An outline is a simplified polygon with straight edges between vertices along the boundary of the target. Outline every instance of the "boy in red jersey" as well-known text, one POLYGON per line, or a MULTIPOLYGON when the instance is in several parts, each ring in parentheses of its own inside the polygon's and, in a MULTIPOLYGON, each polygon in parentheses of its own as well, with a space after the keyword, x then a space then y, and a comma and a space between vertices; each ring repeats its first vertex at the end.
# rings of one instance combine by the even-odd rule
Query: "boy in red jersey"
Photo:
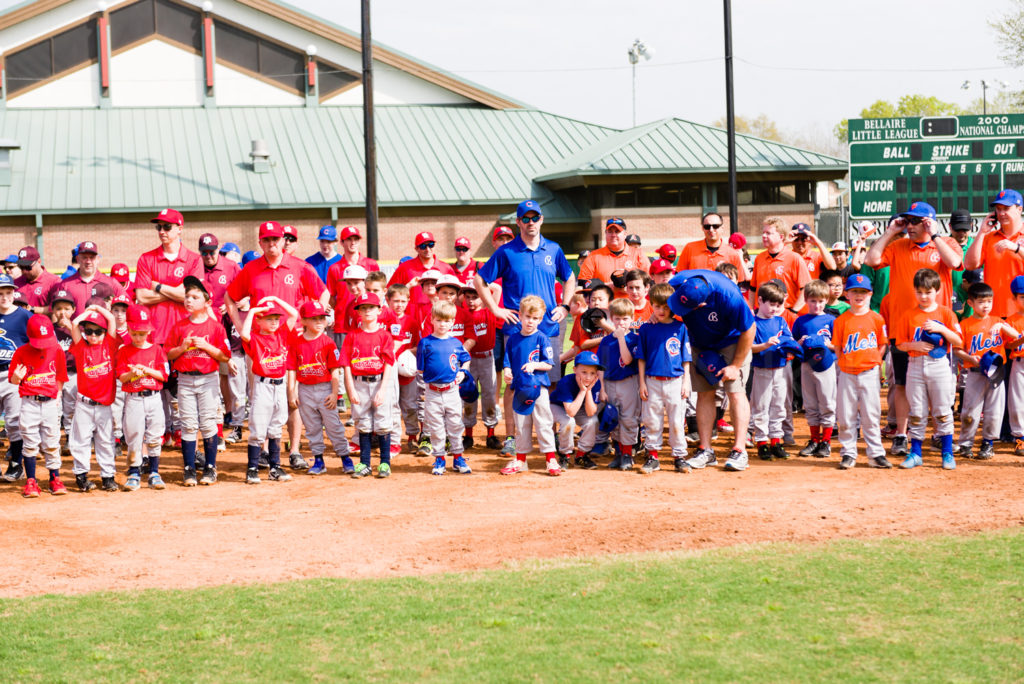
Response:
MULTIPOLYGON (((478 384, 483 412, 483 422, 487 431, 486 445, 488 449, 501 450, 501 442, 494 433, 498 420, 497 413, 496 386, 497 376, 494 365, 495 331, 501 328, 501 323, 490 310, 486 308, 477 293, 475 284, 471 282, 462 286, 462 292, 465 309, 470 315, 475 343, 471 351, 470 372, 478 384)), ((477 421, 477 402, 464 403, 463 422, 465 427, 464 448, 472 447, 472 431, 477 421)))
POLYGON ((36 498, 41 494, 36 479, 36 459, 41 450, 45 453, 46 466, 49 471, 49 487, 52 495, 64 495, 67 490, 59 476, 60 460, 60 408, 58 398, 68 377, 64 352, 57 343, 52 322, 45 316, 36 313, 28 320, 26 332, 30 341, 16 349, 10 362, 9 382, 18 386, 21 400, 20 425, 23 443, 22 458, 27 480, 22 495, 27 498, 36 498))
POLYGON ((224 327, 209 307, 210 295, 202 281, 194 276, 186 276, 183 281, 184 295, 183 303, 188 316, 174 324, 169 333, 165 345, 167 356, 178 373, 178 405, 181 426, 182 454, 184 463, 183 486, 190 487, 197 486, 196 458, 198 433, 203 435, 204 457, 202 464, 203 474, 199 483, 209 486, 217 482, 216 461, 218 446, 218 423, 221 416, 220 401, 219 363, 228 363, 231 375, 240 371, 233 363, 224 327))
POLYGON ((73 469, 79 490, 87 493, 97 486, 88 479, 91 453, 94 447, 104 491, 119 491, 115 478, 115 461, 112 406, 116 395, 115 362, 117 351, 121 344, 116 332, 116 322, 112 313, 100 305, 89 305, 72 322, 71 332, 73 341, 70 351, 78 369, 78 393, 69 440, 69 448, 74 461, 73 469))
POLYGON ((148 308, 140 305, 132 305, 128 310, 127 321, 132 343, 119 348, 116 358, 115 371, 125 393, 123 428, 129 453, 129 465, 128 476, 124 486, 127 491, 134 491, 140 488, 143 444, 145 444, 149 460, 148 485, 154 489, 164 489, 165 485, 159 473, 159 461, 161 450, 161 440, 165 427, 165 417, 161 394, 169 373, 167 357, 162 347, 149 341, 149 335, 155 328, 148 308))
MULTIPOLYGON (((422 393, 422 381, 415 375, 405 377, 396 372, 397 384, 397 395, 396 414, 392 437, 392 447, 401 445, 401 436, 398 432, 404 422, 406 436, 410 453, 416 453, 420 439, 420 427, 422 423, 422 403, 418 400, 422 393)), ((400 284, 393 284, 387 289, 386 300, 387 308, 382 312, 380 320, 388 329, 394 338, 396 359, 401 351, 413 347, 411 327, 407 325, 411 315, 409 308, 409 292, 407 286, 400 284)))

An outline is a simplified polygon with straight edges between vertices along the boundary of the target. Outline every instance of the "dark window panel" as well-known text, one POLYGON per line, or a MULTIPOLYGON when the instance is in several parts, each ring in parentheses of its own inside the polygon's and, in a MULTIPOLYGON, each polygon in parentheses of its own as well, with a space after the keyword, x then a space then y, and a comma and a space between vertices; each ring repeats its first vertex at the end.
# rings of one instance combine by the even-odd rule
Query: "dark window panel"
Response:
POLYGON ((907 191, 907 178, 896 178, 895 183, 895 190, 897 194, 905 194, 907 191))
POLYGON ((952 212, 953 208, 952 197, 948 196, 944 196, 941 201, 942 205, 941 209, 937 210, 943 213, 948 214, 952 212))
POLYGON ((972 177, 972 189, 976 192, 980 192, 984 190, 984 176, 976 175, 972 177))
POLYGON ((942 177, 941 182, 943 192, 951 192, 953 187, 953 177, 948 175, 942 177))
POLYGON ((988 176, 988 190, 993 194, 998 191, 1002 189, 1000 186, 1000 178, 998 174, 992 174, 988 176))
POLYGON ((972 198, 972 207, 971 209, 972 213, 982 213, 986 211, 986 198, 980 195, 974 195, 972 198))
POLYGON ((215 38, 217 58, 254 72, 259 72, 259 40, 255 36, 229 25, 215 22, 215 38))
POLYGON ((155 33, 153 0, 140 0, 140 1, 116 10, 110 13, 110 31, 111 49, 115 51, 125 46, 136 42, 155 33))
POLYGON ((933 176, 929 176, 926 180, 926 186, 927 192, 932 193, 937 192, 938 183, 937 178, 933 176))
POLYGON ((42 42, 6 56, 6 72, 7 87, 9 94, 15 93, 32 85, 38 81, 50 77, 53 73, 51 59, 51 43, 48 39, 42 42))
POLYGON ((911 180, 911 192, 916 195, 922 193, 923 183, 922 178, 918 177, 913 177, 911 180))
POLYGON ((1018 190, 1024 188, 1024 175, 1018 174, 1007 174, 1005 177, 1005 183, 1007 188, 1018 189, 1018 190))
POLYGON ((98 46, 96 25, 95 21, 90 21, 53 37, 53 69, 55 74, 98 60, 98 46))
POLYGON ((337 68, 326 64, 318 64, 319 93, 321 97, 327 97, 360 80, 359 77, 349 72, 337 70, 337 68))
POLYGON ((156 32, 181 44, 190 46, 199 52, 202 48, 201 17, 199 12, 168 0, 156 0, 156 32))
POLYGON ((305 57, 303 53, 287 49, 267 41, 260 40, 259 50, 260 74, 299 92, 305 92, 305 57))
POLYGON ((969 181, 967 175, 961 175, 956 178, 957 191, 962 192, 967 191, 969 181))

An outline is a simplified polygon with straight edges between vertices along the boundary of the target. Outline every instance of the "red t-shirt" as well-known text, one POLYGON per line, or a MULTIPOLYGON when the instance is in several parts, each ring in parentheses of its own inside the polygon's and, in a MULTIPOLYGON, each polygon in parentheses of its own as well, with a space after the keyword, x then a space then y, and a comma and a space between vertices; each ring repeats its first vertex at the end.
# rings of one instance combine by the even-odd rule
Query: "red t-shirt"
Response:
POLYGON ((80 315, 84 310, 89 299, 105 286, 111 291, 112 296, 116 296, 125 292, 124 288, 110 276, 97 271, 88 282, 84 281, 79 272, 65 279, 56 281, 51 285, 48 295, 49 301, 60 290, 65 290, 74 301, 75 308, 74 317, 80 315))
POLYGON ((339 350, 332 339, 323 333, 310 341, 300 331, 290 336, 286 365, 287 370, 295 371, 297 383, 310 385, 330 382, 332 377, 332 370, 341 367, 339 350))
MULTIPOLYGON (((230 357, 231 353, 223 325, 213 317, 207 316, 205 321, 196 324, 188 318, 179 321, 171 330, 165 343, 165 349, 171 349, 179 346, 185 338, 190 336, 202 338, 230 357)), ((198 371, 205 374, 213 373, 219 371, 219 362, 202 349, 191 347, 173 361, 173 368, 179 372, 187 372, 198 371)))
POLYGON ((158 391, 162 389, 168 376, 168 362, 166 354, 160 345, 152 344, 146 348, 139 348, 129 344, 119 348, 116 357, 115 373, 119 377, 128 372, 130 365, 140 364, 152 369, 161 371, 161 379, 146 375, 128 382, 122 382, 123 391, 131 393, 149 390, 158 391))
POLYGON ((395 364, 394 344, 392 336, 384 326, 379 326, 375 332, 367 332, 360 329, 350 333, 346 337, 341 352, 341 366, 350 367, 354 376, 365 376, 382 374, 386 365, 391 365, 395 364))
POLYGON ((271 267, 265 257, 255 259, 245 266, 238 275, 228 286, 226 293, 235 303, 247 297, 255 306, 266 296, 271 295, 278 297, 296 309, 306 300, 319 300, 325 289, 325 285, 311 265, 301 259, 285 254, 277 267, 271 267))
POLYGON ((14 284, 18 291, 22 293, 27 303, 33 307, 45 307, 49 304, 48 300, 49 292, 54 283, 62 282, 60 277, 43 269, 35 281, 29 282, 26 276, 22 275, 15 279, 14 284))
POLYGON ((473 284, 476 273, 481 266, 481 263, 475 260, 471 260, 469 264, 461 271, 454 266, 453 267, 456 276, 463 284, 468 285, 473 284))
POLYGON ((257 331, 252 333, 249 343, 243 340, 243 348, 252 360, 252 369, 254 374, 269 378, 283 378, 287 369, 288 336, 289 332, 285 326, 281 325, 273 334, 263 334, 257 331))
POLYGON ((224 257, 219 257, 216 265, 212 268, 204 268, 203 282, 211 297, 211 304, 216 312, 223 303, 224 295, 230 283, 237 277, 241 270, 238 264, 224 257))
MULTIPOLYGON (((435 256, 432 266, 424 266, 417 256, 399 265, 387 283, 388 287, 396 283, 407 284, 414 278, 421 276, 426 271, 431 269, 436 270, 441 274, 457 275, 450 265, 435 256)), ((410 287, 410 305, 423 303, 428 301, 427 297, 423 295, 421 286, 410 287)))
POLYGON ((490 310, 485 307, 482 307, 475 311, 469 311, 472 318, 474 335, 476 340, 476 344, 470 355, 478 356, 494 349, 495 345, 495 333, 502 325, 490 310))
POLYGON ((89 345, 84 338, 72 345, 70 352, 76 361, 78 394, 107 406, 113 403, 116 393, 115 363, 117 351, 121 344, 120 339, 106 334, 99 345, 89 345))
POLYGON ((26 367, 27 371, 19 386, 19 396, 45 396, 55 399, 59 393, 58 383, 68 382, 65 354, 60 346, 55 343, 41 350, 26 344, 16 348, 10 363, 10 368, 13 369, 21 365, 26 367))
MULTIPOLYGON (((200 255, 181 246, 175 260, 169 260, 165 257, 161 247, 142 254, 138 260, 133 289, 153 289, 156 283, 171 286, 179 286, 186 276, 191 275, 203 280, 203 267, 200 255)), ((183 304, 168 300, 164 300, 148 307, 153 320, 154 330, 149 337, 149 341, 158 344, 163 344, 172 326, 178 321, 187 316, 183 304)))

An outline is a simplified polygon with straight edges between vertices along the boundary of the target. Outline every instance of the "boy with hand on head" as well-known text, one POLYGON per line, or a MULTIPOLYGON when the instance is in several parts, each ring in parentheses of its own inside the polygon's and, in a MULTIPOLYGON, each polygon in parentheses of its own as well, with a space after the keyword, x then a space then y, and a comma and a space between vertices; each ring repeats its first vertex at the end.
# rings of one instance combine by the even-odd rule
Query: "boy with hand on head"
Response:
POLYGON ((886 352, 888 336, 883 318, 870 308, 873 287, 869 278, 861 274, 853 274, 847 280, 845 290, 850 309, 835 320, 832 337, 837 357, 837 413, 841 453, 840 470, 854 468, 857 456, 857 430, 861 430, 867 449, 868 462, 871 467, 887 469, 893 467, 885 455, 879 425, 881 416, 880 399, 880 367, 886 352))
POLYGON ((635 352, 638 368, 639 397, 643 402, 642 421, 646 431, 647 458, 640 471, 645 475, 660 469, 658 452, 661 447, 664 419, 667 414, 669 429, 669 440, 675 471, 688 473, 693 469, 686 463, 685 418, 685 405, 691 390, 689 372, 691 357, 688 333, 681 320, 677 320, 669 308, 668 300, 674 293, 673 285, 661 284, 653 287, 650 292, 652 313, 651 322, 640 327, 635 352))
POLYGON ((775 282, 768 282, 758 287, 755 320, 756 332, 752 348, 751 422, 759 456, 762 460, 785 459, 790 458, 783 445, 783 421, 786 415, 786 381, 783 373, 787 363, 787 354, 795 345, 788 325, 782 316, 786 295, 783 289, 775 282))
POLYGON ((183 464, 183 486, 194 487, 198 482, 208 487, 217 481, 216 462, 218 447, 218 425, 220 417, 220 363, 228 363, 230 375, 240 372, 231 359, 231 353, 224 327, 212 311, 209 304, 211 296, 200 278, 189 275, 182 282, 184 293, 183 303, 187 316, 173 326, 164 345, 168 359, 178 374, 178 407, 180 416, 183 464), (197 479, 197 437, 201 433, 203 440, 202 480, 197 479))
POLYGON ((830 352, 836 351, 831 341, 834 317, 825 312, 830 294, 830 286, 821 280, 813 280, 805 287, 804 292, 808 313, 799 316, 793 324, 792 336, 805 352, 800 375, 804 409, 810 432, 810 441, 798 454, 803 457, 811 456, 825 458, 831 455, 830 441, 835 423, 836 389, 836 371, 833 363, 823 370, 817 371, 812 365, 807 343, 820 344, 830 352))
POLYGON ((599 466, 588 455, 595 445, 599 420, 598 413, 601 407, 598 397, 601 390, 599 372, 604 369, 595 353, 587 351, 581 353, 574 358, 574 373, 561 378, 550 396, 552 414, 554 423, 560 426, 559 435, 559 466, 564 470, 570 466, 569 457, 573 451, 574 432, 577 427, 581 430, 574 464, 585 469, 595 469, 599 466))
POLYGON ((512 388, 516 455, 500 472, 506 476, 528 471, 527 454, 532 450, 533 434, 535 428, 539 446, 545 458, 548 475, 559 476, 562 472, 556 456, 553 432, 553 419, 547 388, 551 386, 548 374, 555 361, 549 338, 537 330, 547 310, 544 302, 539 296, 529 295, 521 298, 519 313, 521 330, 506 336, 503 366, 503 377, 505 384, 512 388))
POLYGON ((96 485, 88 479, 91 455, 94 447, 103 491, 119 491, 115 478, 115 462, 112 407, 115 399, 115 363, 117 351, 121 344, 116 331, 116 322, 112 313, 101 306, 89 305, 72 322, 71 333, 74 341, 70 350, 79 370, 78 397, 68 441, 74 464, 73 469, 79 490, 85 493, 95 489, 96 485))
POLYGON ((634 357, 639 338, 637 333, 631 330, 634 308, 632 302, 625 298, 617 298, 611 302, 609 309, 610 319, 614 329, 612 333, 602 338, 597 354, 603 367, 600 374, 602 384, 598 401, 616 406, 619 418, 614 434, 617 440, 617 453, 609 467, 624 470, 631 470, 633 466, 633 448, 638 439, 641 404, 639 390, 638 365, 634 357))
POLYGON ((280 468, 280 444, 282 429, 287 421, 288 411, 286 381, 289 329, 293 327, 298 317, 298 310, 274 295, 263 297, 256 307, 251 307, 240 332, 244 347, 252 362, 253 383, 250 392, 250 408, 246 484, 260 484, 258 466, 262 445, 266 439, 269 465, 269 479, 284 482, 293 478, 280 468), (287 315, 287 322, 282 325, 282 315, 287 315))
POLYGON ((495 333, 501 326, 500 322, 489 309, 484 306, 482 299, 478 296, 474 282, 462 285, 462 294, 465 308, 470 317, 475 343, 470 351, 470 372, 479 386, 480 397, 478 402, 464 403, 463 424, 470 434, 477 421, 477 404, 482 403, 483 422, 487 433, 486 444, 487 449, 499 450, 502 446, 494 431, 498 421, 497 412, 496 389, 497 376, 494 361, 495 333))
MULTIPOLYGON (((1013 340, 1014 344, 1007 344, 1006 349, 1012 362, 1011 366, 1007 392, 1010 429, 1014 437, 1014 453, 1018 456, 1024 456, 1024 346, 1016 346, 1017 340, 1013 340)), ((1019 331, 1024 331, 1024 275, 1019 275, 1012 279, 1009 285, 1017 311, 1006 319, 1007 324, 1013 329, 1019 331)))
POLYGON ((373 435, 377 435, 380 457, 377 473, 378 478, 390 477, 390 448, 392 417, 392 376, 395 362, 393 338, 388 330, 378 323, 380 301, 376 294, 366 292, 352 302, 360 318, 359 326, 347 335, 341 351, 341 365, 344 370, 346 390, 352 405, 352 417, 359 435, 360 461, 355 467, 352 478, 362 478, 372 474, 371 455, 373 435))
POLYGON ((41 493, 36 479, 36 459, 41 449, 45 455, 46 466, 49 471, 49 488, 52 495, 63 495, 68 491, 59 476, 60 461, 60 410, 58 403, 63 383, 67 381, 67 376, 64 352, 56 342, 52 322, 45 316, 37 314, 30 317, 26 326, 28 343, 17 348, 12 357, 9 368, 9 382, 18 386, 21 400, 19 420, 22 440, 22 461, 27 480, 22 495, 27 498, 36 498, 41 493))
POLYGON ((462 440, 464 428, 462 421, 462 402, 459 392, 459 387, 470 364, 470 356, 461 343, 450 334, 456 318, 456 307, 452 302, 439 301, 434 304, 431 317, 432 333, 420 340, 417 349, 417 371, 421 374, 426 387, 424 402, 424 426, 434 450, 433 475, 444 475, 446 466, 445 439, 450 442, 453 458, 453 468, 464 475, 472 472, 463 455, 462 440))
POLYGON ((953 450, 953 410, 955 379, 947 353, 948 348, 962 347, 961 329, 955 315, 949 308, 938 305, 937 298, 942 284, 938 274, 931 269, 923 268, 916 272, 913 281, 918 306, 907 311, 897 323, 896 340, 899 349, 909 353, 906 392, 910 407, 908 429, 911 445, 910 452, 899 467, 907 469, 922 465, 922 447, 929 409, 936 422, 935 434, 941 440, 942 468, 949 470, 955 469, 956 465, 953 450))
POLYGON ((165 485, 159 473, 159 461, 165 426, 165 417, 161 394, 169 373, 167 357, 162 346, 151 343, 148 338, 154 327, 148 308, 140 305, 131 305, 126 317, 132 344, 121 346, 117 351, 115 371, 125 393, 123 428, 129 455, 128 475, 124 486, 127 491, 134 491, 140 488, 144 444, 147 450, 149 465, 148 486, 154 489, 164 489, 165 485))

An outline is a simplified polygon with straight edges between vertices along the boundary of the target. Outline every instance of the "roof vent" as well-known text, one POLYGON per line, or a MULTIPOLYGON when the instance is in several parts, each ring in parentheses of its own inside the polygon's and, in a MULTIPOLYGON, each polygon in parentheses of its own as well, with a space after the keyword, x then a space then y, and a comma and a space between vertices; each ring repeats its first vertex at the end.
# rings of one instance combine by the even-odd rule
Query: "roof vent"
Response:
POLYGON ((20 143, 11 139, 4 139, 0 138, 0 186, 10 186, 12 182, 12 169, 10 156, 12 150, 21 149, 20 143))
POLYGON ((250 156, 252 160, 253 171, 257 173, 267 173, 270 171, 269 152, 265 141, 261 139, 256 139, 252 141, 252 149, 250 156))

